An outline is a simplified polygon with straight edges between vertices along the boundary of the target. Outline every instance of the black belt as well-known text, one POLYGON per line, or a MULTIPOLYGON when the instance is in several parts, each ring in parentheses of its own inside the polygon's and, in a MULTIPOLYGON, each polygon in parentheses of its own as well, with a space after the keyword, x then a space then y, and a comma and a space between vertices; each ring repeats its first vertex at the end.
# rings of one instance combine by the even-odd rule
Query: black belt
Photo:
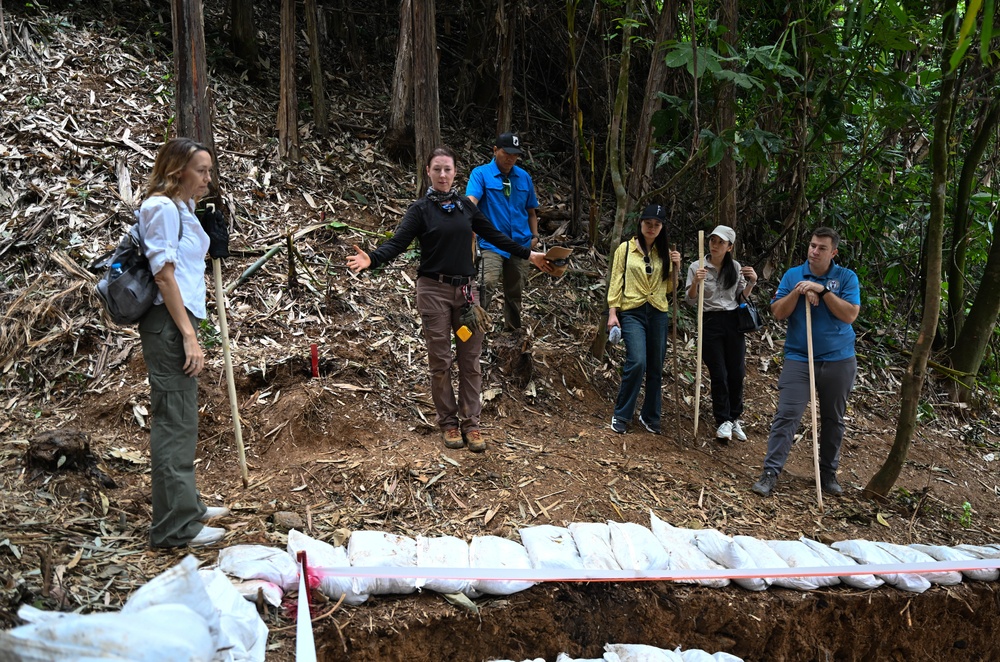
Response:
POLYGON ((446 284, 456 287, 458 287, 466 285, 472 281, 472 277, 468 276, 455 276, 443 274, 429 273, 420 273, 419 276, 427 278, 446 284))

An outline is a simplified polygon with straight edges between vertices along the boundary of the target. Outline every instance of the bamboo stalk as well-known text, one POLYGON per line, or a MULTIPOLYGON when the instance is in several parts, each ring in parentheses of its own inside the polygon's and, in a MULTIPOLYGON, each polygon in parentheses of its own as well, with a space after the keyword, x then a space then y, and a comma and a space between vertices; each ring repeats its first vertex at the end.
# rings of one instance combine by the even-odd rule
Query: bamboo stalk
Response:
MULTIPOLYGON (((699 422, 700 400, 700 394, 702 374, 703 328, 704 286, 704 280, 699 282, 698 291, 697 324, 696 373, 694 395, 694 436, 697 440, 699 422)), ((704 231, 699 230, 698 239, 699 270, 704 268, 704 231)))
POLYGON ((823 502, 820 475, 818 429, 817 402, 815 379, 814 352, 812 334, 811 303, 806 297, 805 302, 805 308, 809 370, 809 382, 811 409, 811 419, 813 442, 815 480, 817 500, 819 509, 823 511, 823 502))
POLYGON ((219 320, 221 338, 223 346, 225 369, 236 443, 243 487, 248 487, 248 473, 242 436, 241 425, 234 379, 226 313, 221 268, 221 260, 217 258, 212 258, 216 292, 216 298, 219 320))
MULTIPOLYGON (((678 394, 679 368, 677 344, 677 328, 679 308, 678 307, 678 296, 677 291, 680 279, 677 273, 677 278, 673 284, 672 301, 673 308, 672 313, 671 345, 672 351, 673 372, 674 376, 673 383, 673 390, 675 414, 675 434, 678 445, 681 445, 680 420, 680 405, 681 401, 678 394)), ((677 249, 673 245, 670 250, 673 251, 677 249)))

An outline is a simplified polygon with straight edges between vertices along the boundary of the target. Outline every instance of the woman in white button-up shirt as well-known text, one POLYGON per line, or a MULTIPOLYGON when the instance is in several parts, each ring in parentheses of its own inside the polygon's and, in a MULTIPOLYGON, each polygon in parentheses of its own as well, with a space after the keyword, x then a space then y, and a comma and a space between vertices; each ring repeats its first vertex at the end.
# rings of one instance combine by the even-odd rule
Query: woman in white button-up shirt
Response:
POLYGON ((207 193, 212 173, 213 158, 206 147, 190 139, 178 138, 166 142, 158 153, 139 214, 145 249, 159 292, 153 306, 140 322, 139 329, 150 382, 152 413, 150 443, 152 471, 152 520, 149 543, 155 547, 209 544, 221 540, 225 530, 201 524, 214 512, 201 503, 195 486, 194 463, 198 434, 197 378, 204 366, 204 355, 197 336, 198 323, 206 316, 205 256, 211 243, 194 212, 195 200, 207 193))

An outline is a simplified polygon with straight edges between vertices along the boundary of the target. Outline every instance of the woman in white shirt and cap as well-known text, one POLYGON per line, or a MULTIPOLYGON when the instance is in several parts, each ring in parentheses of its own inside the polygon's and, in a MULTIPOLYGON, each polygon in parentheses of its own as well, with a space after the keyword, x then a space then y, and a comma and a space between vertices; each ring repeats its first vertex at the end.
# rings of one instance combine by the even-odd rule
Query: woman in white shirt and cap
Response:
POLYGON ((686 284, 687 303, 697 305, 698 284, 704 281, 705 287, 703 303, 703 360, 710 373, 713 413, 717 427, 716 436, 720 441, 729 441, 734 437, 742 442, 747 439, 740 420, 743 410, 743 386, 745 375, 745 338, 739 327, 737 313, 740 294, 748 298, 759 278, 751 266, 742 266, 733 257, 733 249, 736 238, 736 232, 728 226, 718 225, 709 236, 709 253, 705 257, 705 266, 701 269, 697 260, 689 266, 686 284))

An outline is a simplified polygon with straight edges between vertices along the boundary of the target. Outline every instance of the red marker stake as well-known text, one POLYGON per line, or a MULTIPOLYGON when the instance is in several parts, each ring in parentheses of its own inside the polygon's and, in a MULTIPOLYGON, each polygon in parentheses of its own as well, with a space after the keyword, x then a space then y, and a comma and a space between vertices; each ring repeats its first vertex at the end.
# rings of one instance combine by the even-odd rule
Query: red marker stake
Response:
POLYGON ((311 360, 312 378, 319 378, 318 353, 318 348, 317 344, 311 344, 311 360))

